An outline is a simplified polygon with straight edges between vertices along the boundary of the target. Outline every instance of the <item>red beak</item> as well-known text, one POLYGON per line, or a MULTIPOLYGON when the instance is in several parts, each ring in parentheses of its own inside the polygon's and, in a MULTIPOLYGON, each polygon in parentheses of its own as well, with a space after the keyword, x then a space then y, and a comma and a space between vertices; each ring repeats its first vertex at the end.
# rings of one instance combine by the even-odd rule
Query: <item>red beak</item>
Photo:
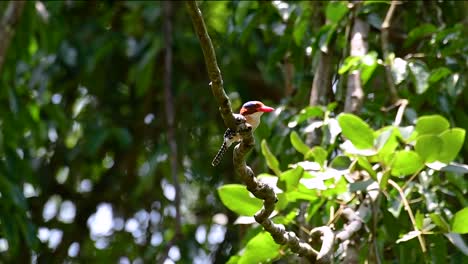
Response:
POLYGON ((259 108, 258 107, 258 111, 263 112, 271 112, 275 110, 274 108, 266 106, 263 106, 259 108))

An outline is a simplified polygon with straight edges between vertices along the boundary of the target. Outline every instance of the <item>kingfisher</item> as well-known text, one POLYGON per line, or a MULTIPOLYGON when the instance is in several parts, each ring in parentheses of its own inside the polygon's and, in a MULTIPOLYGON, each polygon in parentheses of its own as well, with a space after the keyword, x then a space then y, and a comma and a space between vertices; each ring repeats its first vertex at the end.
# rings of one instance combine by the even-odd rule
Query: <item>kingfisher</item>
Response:
MULTIPOLYGON (((242 107, 239 114, 234 114, 237 125, 244 121, 252 128, 252 132, 257 128, 260 123, 260 118, 263 113, 270 112, 274 111, 274 108, 265 105, 259 101, 247 101, 242 107)), ((212 166, 217 166, 220 162, 228 148, 234 143, 239 142, 242 140, 240 133, 229 128, 224 132, 224 141, 215 157, 212 162, 212 166)))

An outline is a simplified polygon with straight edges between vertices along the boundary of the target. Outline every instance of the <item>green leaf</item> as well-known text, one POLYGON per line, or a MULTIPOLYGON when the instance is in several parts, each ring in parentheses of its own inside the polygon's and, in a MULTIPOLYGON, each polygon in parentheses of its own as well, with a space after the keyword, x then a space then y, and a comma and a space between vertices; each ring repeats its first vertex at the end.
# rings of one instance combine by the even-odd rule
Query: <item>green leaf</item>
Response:
POLYGON ((309 159, 311 157, 313 158, 315 162, 319 163, 322 167, 324 166, 327 159, 328 154, 326 150, 323 148, 319 146, 316 146, 309 150, 305 157, 307 159, 309 159))
POLYGON ((286 193, 288 201, 290 202, 294 202, 297 200, 314 201, 318 199, 318 197, 315 191, 316 190, 308 190, 308 192, 302 191, 294 191, 288 192, 286 193))
POLYGON ((218 193, 224 205, 232 211, 239 215, 248 216, 252 216, 258 211, 262 208, 263 204, 261 200, 251 196, 252 195, 248 191, 244 185, 236 184, 227 184, 229 185, 224 185, 218 188, 218 193))
POLYGON ((300 111, 298 115, 297 115, 288 123, 288 127, 292 128, 305 121, 311 118, 318 117, 323 117, 324 113, 322 107, 318 106, 308 106, 300 111))
POLYGON ((449 224, 444 220, 442 216, 436 213, 431 213, 429 216, 435 225, 436 224, 440 229, 441 227, 442 232, 446 233, 449 232, 450 228, 449 224))
POLYGON ((328 179, 325 183, 327 187, 328 188, 320 193, 324 197, 330 197, 334 196, 339 195, 348 191, 348 184, 344 177, 340 177, 340 178, 337 183, 336 181, 335 183, 335 179, 328 179))
POLYGON ((396 152, 392 163, 391 174, 394 176, 403 176, 412 174, 418 171, 424 166, 423 161, 419 155, 416 152, 408 150, 405 150, 396 152))
POLYGON ((353 192, 352 193, 359 191, 365 191, 368 187, 370 185, 375 182, 373 179, 368 179, 364 181, 357 181, 349 184, 349 192, 353 192))
POLYGON ((378 132, 383 131, 377 136, 376 141, 376 148, 378 149, 378 153, 382 161, 387 156, 390 154, 394 153, 395 150, 399 145, 398 139, 399 131, 398 129, 391 127, 388 128, 379 130, 378 132))
POLYGON ((429 163, 438 160, 443 143, 443 142, 438 136, 432 135, 425 135, 418 137, 416 142, 415 149, 415 150, 424 161, 429 163))
POLYGON ((460 128, 452 128, 454 129, 447 130, 443 132, 439 135, 443 142, 442 148, 439 157, 439 161, 446 163, 453 161, 456 157, 461 149, 462 148, 465 136, 465 130, 460 128))
POLYGON ((336 157, 331 161, 329 167, 339 170, 345 170, 349 168, 351 164, 351 162, 350 158, 346 156, 341 155, 336 157))
POLYGON ((235 264, 239 263, 239 261, 241 257, 237 255, 232 255, 234 256, 231 256, 226 264, 235 264))
POLYGON ((379 187, 381 190, 385 190, 387 189, 388 181, 391 175, 390 171, 386 171, 382 174, 378 174, 382 176, 380 177, 378 177, 379 187))
POLYGON ((332 23, 336 23, 340 22, 343 17, 345 16, 348 11, 347 2, 337 1, 335 2, 330 2, 327 4, 326 11, 326 18, 332 23))
POLYGON ((424 216, 419 210, 416 213, 415 217, 415 221, 416 227, 420 230, 424 229, 423 228, 423 224, 424 216))
POLYGON ((334 34, 336 30, 337 26, 336 24, 327 24, 323 26, 322 26, 317 34, 316 40, 316 44, 315 45, 323 52, 328 52, 328 45, 334 34))
POLYGON ((437 32, 437 28, 434 25, 430 24, 424 24, 412 29, 409 33, 404 45, 406 47, 410 46, 415 41, 419 39, 427 36, 436 32, 437 32))
POLYGON ((275 156, 273 155, 268 146, 268 145, 264 138, 261 143, 261 147, 262 153, 266 159, 268 167, 273 170, 274 173, 278 176, 280 176, 281 172, 281 171, 279 168, 279 163, 275 156))
POLYGON ((413 79, 417 94, 423 94, 429 87, 428 81, 429 75, 427 67, 422 61, 413 61, 409 63, 408 62, 408 66, 411 71, 413 78, 413 79))
POLYGON ((290 191, 296 188, 301 178, 304 171, 304 170, 301 166, 297 166, 296 168, 288 170, 284 172, 279 176, 280 180, 286 183, 286 191, 290 191))
POLYGON ((396 241, 397 245, 399 243, 408 241, 415 238, 422 233, 420 232, 422 231, 411 231, 407 233, 402 236, 401 237, 401 238, 396 241))
POLYGON ((446 130, 449 128, 449 123, 445 117, 438 115, 430 115, 426 116, 423 116, 417 119, 415 131, 418 133, 418 136, 422 135, 429 134, 437 135, 446 130))
POLYGON ((439 81, 448 76, 452 73, 451 70, 445 67, 440 67, 431 71, 430 75, 429 80, 428 80, 430 84, 433 84, 439 81))
POLYGON ((310 26, 311 21, 312 22, 310 18, 311 12, 308 9, 304 10, 303 14, 298 17, 293 28, 293 38, 297 46, 301 46, 305 37, 307 36, 307 30, 310 26))
POLYGON ((298 132, 293 131, 292 132, 290 135, 290 140, 293 146, 296 150, 304 155, 306 155, 310 148, 305 144, 297 133, 298 132))
POLYGON ((361 76, 362 84, 365 85, 372 76, 375 70, 378 65, 378 56, 377 52, 373 51, 372 51, 362 57, 361 60, 361 76))
POLYGON ((374 138, 373 131, 368 124, 363 121, 362 119, 352 114, 343 113, 339 115, 337 119, 339 124, 342 129, 343 135, 349 139, 357 149, 369 149, 373 147, 374 138))
POLYGON ((374 180, 377 180, 376 173, 374 169, 373 169, 371 164, 368 160, 367 158, 363 157, 358 157, 358 163, 363 169, 367 171, 374 180))
POLYGON ((361 57, 359 56, 350 56, 346 58, 343 64, 338 71, 339 74, 341 75, 349 71, 355 70, 359 64, 361 60, 361 57))
POLYGON ((451 231, 455 233, 464 234, 468 233, 468 207, 465 207, 465 208, 461 210, 456 213, 453 219, 452 225, 452 229, 451 231))
POLYGON ((245 248, 243 253, 240 258, 238 264, 262 263, 269 263, 273 260, 279 257, 279 252, 281 245, 276 243, 268 232, 260 232, 260 233, 251 239, 250 239, 245 248))

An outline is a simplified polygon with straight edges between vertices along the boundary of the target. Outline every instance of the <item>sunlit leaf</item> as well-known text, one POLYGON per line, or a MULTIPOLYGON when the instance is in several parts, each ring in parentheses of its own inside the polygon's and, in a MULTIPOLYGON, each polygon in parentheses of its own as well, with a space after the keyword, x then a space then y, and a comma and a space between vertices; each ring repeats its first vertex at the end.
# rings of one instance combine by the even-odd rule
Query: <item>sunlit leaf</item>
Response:
POLYGON ((305 157, 307 159, 312 158, 323 167, 324 166, 327 159, 328 154, 326 150, 323 148, 319 146, 316 146, 314 147, 308 151, 305 157))
POLYGON ((361 76, 362 84, 364 85, 369 81, 378 65, 377 60, 378 56, 377 52, 373 51, 372 51, 362 57, 361 62, 361 76))
POLYGON ((374 180, 377 180, 376 175, 376 173, 369 161, 364 157, 358 157, 358 164, 367 171, 374 180))
POLYGON ((394 176, 403 176, 412 174, 418 171, 424 166, 423 161, 419 155, 415 151, 404 150, 396 152, 392 163, 391 174, 394 176))
POLYGON ((284 172, 279 176, 280 180, 286 183, 286 191, 290 191, 296 188, 302 175, 304 171, 304 170, 301 166, 297 166, 296 168, 288 170, 284 172))
POLYGON ((468 207, 465 207, 465 208, 457 212, 454 217, 452 223, 452 232, 463 234, 464 234, 468 233, 468 207))
POLYGON ((419 155, 425 162, 432 162, 438 159, 442 148, 443 142, 441 138, 440 140, 440 137, 433 135, 421 135, 423 136, 418 137, 416 142, 415 149, 415 150, 419 155))
POLYGON ((332 23, 336 23, 340 22, 343 17, 345 16, 348 11, 347 2, 337 1, 335 2, 330 2, 327 4, 326 11, 326 18, 332 23))
POLYGON ((423 228, 423 224, 424 216, 419 210, 416 213, 415 217, 415 221, 416 227, 420 230, 424 229, 423 228))
POLYGON ((341 155, 336 157, 331 161, 331 162, 329 166, 332 168, 339 170, 343 170, 348 169, 351 164, 351 162, 350 158, 346 156, 341 155))
POLYGON ((218 193, 224 205, 232 211, 239 215, 248 216, 252 216, 261 209, 263 204, 261 200, 251 196, 245 186, 238 184, 227 184, 229 185, 224 185, 218 188, 218 193))
POLYGON ((262 153, 265 158, 267 162, 267 166, 278 176, 280 176, 281 172, 279 166, 279 162, 270 150, 267 143, 265 139, 263 139, 261 143, 261 147, 262 153))
POLYGON ((465 130, 460 128, 452 128, 454 129, 447 130, 443 132, 439 135, 443 142, 440 154, 438 160, 445 163, 448 163, 456 158, 463 145, 465 137, 465 130))
POLYGON ((378 154, 382 157, 384 158, 388 155, 394 153, 395 149, 399 146, 398 137, 399 133, 398 129, 391 127, 388 128, 384 130, 382 129, 378 131, 379 133, 375 141, 375 146, 378 150, 378 154))
POLYGON ((349 139, 357 149, 368 149, 373 147, 374 139, 373 131, 368 124, 358 117, 352 114, 340 114, 337 119, 342 130, 343 135, 349 139))
POLYGON ((310 148, 305 144, 297 133, 298 132, 293 131, 292 132, 290 135, 290 139, 291 143, 296 150, 304 155, 306 155, 310 148))
POLYGON ((275 242, 269 233, 264 231, 265 232, 261 232, 247 242, 247 244, 241 256, 238 260, 238 264, 262 263, 266 263, 271 262, 278 257, 280 252, 279 250, 281 246, 275 242))
POLYGON ((343 74, 349 71, 355 70, 359 64, 361 60, 361 57, 359 56, 348 56, 344 61, 343 65, 339 68, 338 72, 339 74, 343 74))
POLYGON ((385 190, 387 189, 388 181, 391 175, 390 171, 386 171, 384 172, 379 174, 377 178, 378 178, 379 185, 380 189, 385 190))
POLYGON ((449 123, 445 117, 438 115, 430 115, 426 116, 423 116, 417 119, 415 130, 419 135, 431 134, 435 135, 439 134, 449 128, 449 123))
POLYGON ((322 107, 318 106, 308 106, 300 111, 298 115, 297 115, 288 123, 288 127, 292 128, 305 121, 311 118, 318 117, 323 117, 324 113, 322 107))
POLYGON ((396 243, 399 243, 408 241, 417 237, 420 235, 421 235, 421 231, 411 231, 409 232, 401 237, 401 238, 396 241, 396 243))

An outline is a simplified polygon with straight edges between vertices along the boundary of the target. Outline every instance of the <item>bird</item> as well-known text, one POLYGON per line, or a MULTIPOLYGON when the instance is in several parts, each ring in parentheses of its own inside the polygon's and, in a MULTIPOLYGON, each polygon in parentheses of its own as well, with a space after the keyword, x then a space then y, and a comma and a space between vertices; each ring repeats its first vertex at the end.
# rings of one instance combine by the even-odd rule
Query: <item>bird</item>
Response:
MULTIPOLYGON (((239 114, 234 114, 235 119, 237 124, 245 121, 251 128, 253 132, 259 125, 261 120, 260 119, 263 113, 271 112, 275 110, 275 109, 266 105, 259 101, 249 101, 244 103, 240 110, 239 114)), ((219 164, 228 148, 234 143, 239 142, 242 140, 240 133, 229 128, 224 132, 224 140, 218 152, 214 158, 212 162, 213 168, 219 164)))

